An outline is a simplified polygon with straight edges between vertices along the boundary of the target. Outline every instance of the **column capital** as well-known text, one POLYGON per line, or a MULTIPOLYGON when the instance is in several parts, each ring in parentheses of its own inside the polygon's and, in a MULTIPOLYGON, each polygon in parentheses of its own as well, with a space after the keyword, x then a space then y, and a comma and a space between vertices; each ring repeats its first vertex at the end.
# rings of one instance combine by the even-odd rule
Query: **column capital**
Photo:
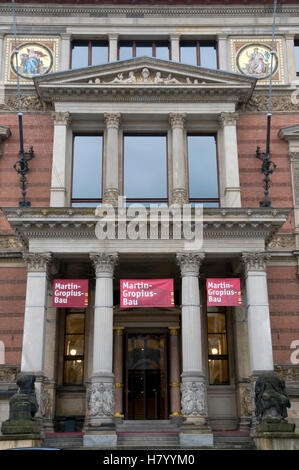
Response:
POLYGON ((222 128, 225 126, 236 126, 238 115, 238 113, 236 112, 221 112, 218 119, 219 121, 220 127, 222 128))
POLYGON ((114 272, 114 269, 118 262, 118 254, 116 253, 90 253, 90 256, 89 254, 91 260, 97 277, 101 277, 101 275, 112 277, 114 272))
POLYGON ((48 268, 49 264, 52 259, 52 253, 48 252, 42 253, 35 253, 25 252, 27 253, 23 253, 23 258, 27 265, 27 271, 30 272, 46 272, 48 268))
POLYGON ((185 252, 183 253, 177 253, 176 257, 177 261, 177 263, 180 267, 182 276, 189 275, 198 276, 200 267, 205 257, 205 253, 191 252, 185 252))
POLYGON ((246 274, 250 271, 258 271, 262 272, 266 271, 267 263, 271 256, 271 254, 263 252, 246 252, 242 253, 242 262, 245 270, 245 274, 246 274))
POLYGON ((172 129, 173 128, 179 128, 183 129, 184 127, 186 117, 186 113, 170 113, 169 116, 169 121, 172 129))
POLYGON ((173 336, 178 336, 179 334, 180 327, 178 326, 170 326, 168 327, 170 335, 173 336))
POLYGON ((174 33, 170 33, 169 36, 170 40, 179 40, 181 36, 181 33, 177 33, 178 32, 174 33))
POLYGON ((124 332, 124 327, 122 326, 114 326, 113 329, 115 336, 123 336, 124 332))
POLYGON ((107 128, 114 128, 118 129, 120 124, 121 117, 121 113, 104 113, 104 118, 105 124, 107 128))
POLYGON ((71 121, 71 114, 68 112, 58 112, 54 111, 53 113, 52 111, 52 117, 54 121, 54 125, 63 125, 65 126, 70 125, 71 121))
POLYGON ((299 162, 299 152, 293 151, 289 151, 288 155, 289 155, 291 163, 292 162, 299 162))
POLYGON ((108 35, 108 39, 111 40, 117 40, 119 36, 119 34, 117 33, 109 33, 108 35))
POLYGON ((72 38, 72 34, 70 33, 63 32, 65 33, 60 33, 60 36, 62 40, 71 40, 72 38))

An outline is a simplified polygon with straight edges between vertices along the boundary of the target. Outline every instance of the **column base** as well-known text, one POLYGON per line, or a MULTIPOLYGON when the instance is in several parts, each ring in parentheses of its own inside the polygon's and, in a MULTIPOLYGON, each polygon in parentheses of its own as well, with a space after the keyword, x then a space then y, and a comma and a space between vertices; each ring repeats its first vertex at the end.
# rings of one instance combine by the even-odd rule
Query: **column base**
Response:
POLYGON ((190 423, 185 422, 181 429, 179 436, 180 445, 182 446, 195 447, 199 448, 200 447, 213 447, 214 445, 213 434, 211 428, 205 425, 197 425, 190 423))
POLYGON ((117 445, 117 435, 115 431, 116 430, 110 430, 106 429, 106 430, 99 431, 101 430, 89 431, 91 430, 87 431, 83 437, 83 446, 86 447, 96 447, 115 448, 117 445))
POLYGON ((115 401, 114 403, 114 377, 107 375, 105 376, 93 376, 91 379, 91 384, 89 385, 88 396, 89 394, 88 412, 87 429, 94 430, 101 430, 103 426, 113 428, 114 425, 113 418, 115 401))

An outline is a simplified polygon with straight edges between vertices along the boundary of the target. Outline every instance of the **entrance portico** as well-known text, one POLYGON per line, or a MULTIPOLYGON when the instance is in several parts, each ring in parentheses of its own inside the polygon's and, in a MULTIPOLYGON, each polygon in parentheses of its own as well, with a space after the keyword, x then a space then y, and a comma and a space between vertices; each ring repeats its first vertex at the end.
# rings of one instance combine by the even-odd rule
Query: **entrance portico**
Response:
MULTIPOLYGON (((186 421, 181 431, 181 443, 188 443, 188 432, 192 427, 192 435, 199 436, 204 428, 206 436, 216 422, 229 429, 236 429, 244 411, 238 397, 241 389, 237 383, 238 370, 234 366, 240 359, 239 354, 247 344, 250 361, 247 365, 248 375, 273 368, 272 359, 266 284, 266 257, 263 251, 266 239, 280 227, 287 217, 286 210, 234 209, 204 209, 204 242, 200 252, 184 249, 184 240, 156 240, 150 243, 151 251, 145 251, 143 240, 134 240, 134 251, 131 247, 131 240, 98 240, 95 235, 96 216, 93 209, 31 208, 25 209, 5 209, 6 217, 27 244, 29 255, 37 261, 29 265, 26 310, 22 364, 26 363, 26 357, 32 357, 30 335, 40 328, 38 322, 44 317, 46 326, 46 336, 41 335, 35 345, 45 359, 42 365, 31 366, 31 372, 39 376, 44 390, 49 390, 49 383, 55 383, 56 397, 48 393, 40 392, 41 417, 48 426, 64 416, 77 414, 83 416, 86 438, 92 432, 92 443, 113 445, 117 442, 113 424, 115 419, 163 419, 185 417, 186 421), (119 278, 167 278, 174 278, 175 308, 121 309, 119 305, 119 278), (248 313, 248 336, 235 339, 234 322, 238 314, 237 310, 212 312, 206 308, 204 281, 205 277, 227 277, 240 273, 246 281, 243 294, 243 309, 248 313), (81 385, 64 385, 63 381, 64 319, 66 313, 85 315, 84 365, 81 385), (47 273, 58 278, 90 278, 90 302, 88 308, 81 312, 51 308, 51 281, 46 282, 47 273), (228 380, 217 386, 211 382, 212 365, 209 359, 208 339, 217 333, 207 330, 207 315, 225 314, 227 329, 221 333, 227 336, 228 380), (30 287, 33 271, 45 280, 45 302, 38 304, 36 296, 42 292, 30 287), (264 353, 256 355, 256 337, 263 334, 264 353), (58 367, 54 367, 48 344, 56 344, 55 351, 58 367), (41 261, 50 258, 56 261, 56 269, 49 272, 49 264, 41 261), (39 306, 39 315, 31 315, 31 307, 39 306), (108 436, 103 431, 103 423, 110 425, 108 436), (223 408, 215 412, 215 403, 220 404, 223 399, 223 408), (243 275, 242 260, 247 268, 243 275), (230 410, 226 416, 223 410, 230 410)), ((196 446, 204 442, 198 438, 196 446)))

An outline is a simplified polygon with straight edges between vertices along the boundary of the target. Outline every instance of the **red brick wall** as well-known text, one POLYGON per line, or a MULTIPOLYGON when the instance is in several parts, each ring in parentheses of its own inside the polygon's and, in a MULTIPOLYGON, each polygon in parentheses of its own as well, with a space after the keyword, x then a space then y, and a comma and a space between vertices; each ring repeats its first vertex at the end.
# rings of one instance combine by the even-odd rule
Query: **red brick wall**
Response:
MULTIPOLYGON (((263 187, 263 175, 261 171, 261 161, 255 158, 255 153, 258 144, 264 153, 266 145, 266 128, 267 120, 265 115, 257 114, 239 116, 237 128, 241 193, 242 203, 243 207, 258 207, 260 201, 264 198, 263 187)), ((292 184, 290 166, 290 160, 288 154, 288 143, 278 137, 279 128, 285 126, 299 123, 299 114, 274 114, 272 118, 271 135, 271 158, 277 166, 275 173, 271 177, 270 199, 272 203, 272 207, 293 207, 292 184)), ((294 227, 293 212, 287 223, 283 226, 282 231, 293 231, 294 227)))
POLYGON ((13 267, 11 268, 0 268, 0 340, 3 341, 5 348, 5 364, 20 364, 21 357, 24 317, 24 313, 26 290, 26 268, 19 268, 13 267))
POLYGON ((272 336, 273 352, 275 364, 290 363, 290 357, 294 349, 289 348, 293 340, 299 340, 299 278, 296 274, 296 267, 268 267, 268 288, 272 336))

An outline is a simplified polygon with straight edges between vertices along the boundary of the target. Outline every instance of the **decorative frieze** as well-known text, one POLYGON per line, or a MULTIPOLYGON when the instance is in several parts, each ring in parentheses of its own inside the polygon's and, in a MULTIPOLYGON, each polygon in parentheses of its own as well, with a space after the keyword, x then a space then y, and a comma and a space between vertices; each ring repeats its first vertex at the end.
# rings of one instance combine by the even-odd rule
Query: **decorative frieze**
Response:
POLYGON ((27 264, 27 268, 28 272, 43 272, 47 271, 47 269, 52 258, 52 254, 50 252, 42 253, 29 253, 27 252, 22 255, 24 259, 27 264))
POLYGON ((94 267, 97 276, 103 274, 103 273, 108 274, 111 276, 113 276, 114 269, 118 262, 118 254, 116 253, 90 253, 90 258, 94 267))
MULTIPOLYGON (((298 112, 298 104, 292 102, 291 93, 290 94, 278 95, 273 95, 271 99, 271 104, 272 112, 298 112)), ((259 112, 264 113, 268 111, 269 105, 269 100, 268 95, 258 94, 254 94, 249 100, 249 101, 241 106, 240 111, 245 112, 259 112)))
POLYGON ((243 253, 242 256, 242 260, 246 274, 247 274, 248 271, 259 271, 263 272, 266 271, 267 263, 267 261, 271 258, 271 254, 263 252, 249 252, 247 253, 243 253))
MULTIPOLYGON (((45 103, 40 100, 38 96, 30 95, 22 95, 21 98, 21 107, 23 112, 38 111, 46 111, 50 105, 45 103)), ((6 96, 4 102, 0 104, 0 110, 7 111, 17 111, 19 107, 18 98, 14 96, 6 96)))
POLYGON ((294 250, 296 247, 296 243, 295 236, 292 234, 280 234, 273 236, 273 237, 267 245, 267 249, 283 249, 294 250))
POLYGON ((204 381, 194 381, 192 382, 186 382, 181 384, 181 404, 182 414, 187 417, 193 417, 202 416, 206 414, 206 390, 204 381))

